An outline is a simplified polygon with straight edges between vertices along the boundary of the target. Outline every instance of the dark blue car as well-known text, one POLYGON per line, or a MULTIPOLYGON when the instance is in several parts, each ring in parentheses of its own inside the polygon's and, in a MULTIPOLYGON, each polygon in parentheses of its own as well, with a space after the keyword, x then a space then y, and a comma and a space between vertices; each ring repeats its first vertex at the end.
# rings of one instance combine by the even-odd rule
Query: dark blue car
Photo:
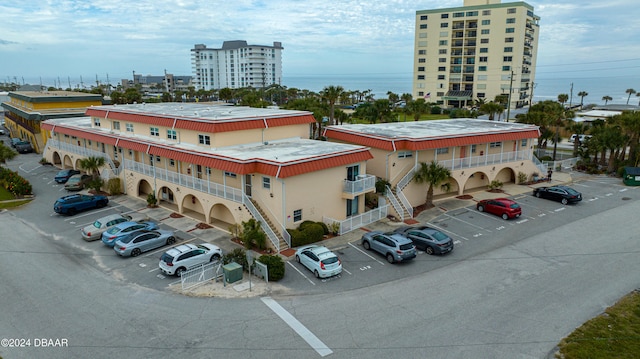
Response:
POLYGON ((79 212, 86 210, 105 207, 108 203, 108 197, 101 195, 95 195, 75 194, 62 197, 57 200, 54 205, 54 211, 57 213, 67 215, 73 215, 79 212))
POLYGON ((57 183, 66 183, 71 176, 78 174, 82 173, 81 172, 73 169, 66 169, 59 171, 54 178, 57 183))

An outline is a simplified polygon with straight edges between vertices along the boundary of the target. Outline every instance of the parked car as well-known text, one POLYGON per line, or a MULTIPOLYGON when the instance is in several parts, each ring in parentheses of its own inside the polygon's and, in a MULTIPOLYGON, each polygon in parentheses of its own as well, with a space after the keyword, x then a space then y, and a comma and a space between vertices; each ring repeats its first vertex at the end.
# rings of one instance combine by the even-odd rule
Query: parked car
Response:
POLYGON ((410 227, 412 226, 404 226, 395 230, 394 233, 399 233, 410 239, 418 250, 424 250, 428 255, 439 254, 444 254, 453 250, 454 246, 453 240, 449 236, 434 228, 426 226, 410 227))
POLYGON ((218 246, 207 243, 201 244, 184 244, 167 250, 161 257, 159 264, 159 268, 164 274, 181 276, 184 271, 206 263, 218 260, 222 257, 222 251, 218 246))
POLYGON ((18 138, 11 138, 11 146, 15 148, 17 143, 22 142, 22 139, 18 138))
POLYGON ((316 278, 325 278, 337 275, 342 272, 342 267, 341 262, 337 255, 330 251, 327 247, 315 245, 303 246, 297 250, 295 255, 296 261, 304 266, 312 272, 313 272, 316 278))
POLYGON ((66 183, 71 176, 82 173, 80 171, 72 169, 66 169, 59 171, 54 178, 54 180, 58 183, 66 183))
POLYGON ((108 229, 102 233, 101 239, 104 244, 110 247, 113 247, 116 241, 127 236, 132 233, 142 230, 154 230, 158 229, 157 223, 151 221, 139 222, 135 222, 131 221, 117 224, 108 229))
POLYGON ((132 221, 139 222, 150 220, 149 218, 143 215, 134 213, 130 214, 113 214, 98 219, 91 224, 85 227, 81 231, 82 237, 87 241, 94 241, 100 239, 105 231, 111 227, 120 223, 132 221))
POLYGON ((130 256, 134 257, 140 255, 141 253, 161 247, 165 245, 173 245, 176 241, 173 231, 163 230, 158 230, 134 232, 129 235, 117 240, 114 245, 114 249, 116 253, 122 256, 130 256))
POLYGON ((74 215, 81 211, 97 208, 101 208, 106 206, 109 200, 106 196, 100 195, 73 194, 62 197, 57 200, 54 205, 54 211, 57 213, 67 215, 74 215))
POLYGON ((395 233, 384 233, 380 231, 372 231, 364 234, 361 239, 361 243, 366 250, 370 250, 371 249, 385 256, 388 262, 391 263, 410 260, 416 257, 416 248, 412 242, 412 241, 402 235, 395 233))
POLYGON ((22 153, 29 153, 33 152, 33 149, 30 143, 26 141, 19 141, 14 146, 17 152, 22 153))
POLYGON ((579 134, 581 135, 573 134, 572 134, 569 139, 568 141, 572 143, 577 139, 579 140, 579 143, 584 144, 585 142, 586 141, 592 138, 592 136, 591 135, 579 134))
POLYGON ((79 191, 83 189, 92 179, 92 175, 82 174, 77 174, 72 176, 71 176, 66 183, 64 187, 66 190, 71 191, 79 191))
POLYGON ((539 198, 544 198, 553 200, 558 201, 565 205, 569 203, 575 203, 581 201, 582 197, 581 193, 577 191, 570 187, 561 185, 555 185, 557 186, 543 187, 534 188, 533 195, 539 198))
POLYGON ((5 135, 5 131, 4 128, 0 128, 0 135, 5 135))
POLYGON ((505 220, 518 217, 522 214, 522 210, 520 206, 515 201, 505 198, 498 198, 494 199, 488 199, 479 201, 476 206, 478 211, 483 212, 487 212, 496 215, 500 216, 505 220))

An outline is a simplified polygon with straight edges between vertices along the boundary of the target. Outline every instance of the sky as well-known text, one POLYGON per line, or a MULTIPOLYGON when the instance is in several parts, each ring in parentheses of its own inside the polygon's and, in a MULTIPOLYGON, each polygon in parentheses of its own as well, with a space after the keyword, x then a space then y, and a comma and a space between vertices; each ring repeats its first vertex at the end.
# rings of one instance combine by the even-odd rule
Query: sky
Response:
MULTIPOLYGON (((463 0, 236 0, 232 1, 204 0, 1 0, 0 5, 0 81, 50 85, 60 80, 62 87, 108 82, 114 84, 134 74, 161 75, 166 71, 175 75, 191 75, 190 51, 197 43, 219 49, 227 40, 246 40, 249 44, 273 45, 274 40, 283 44, 283 86, 292 77, 395 76, 411 79, 412 73, 416 11, 463 6, 463 0)), ((536 78, 580 84, 581 80, 594 86, 606 81, 615 82, 616 86, 640 89, 640 7, 635 0, 527 0, 541 20, 536 78)))

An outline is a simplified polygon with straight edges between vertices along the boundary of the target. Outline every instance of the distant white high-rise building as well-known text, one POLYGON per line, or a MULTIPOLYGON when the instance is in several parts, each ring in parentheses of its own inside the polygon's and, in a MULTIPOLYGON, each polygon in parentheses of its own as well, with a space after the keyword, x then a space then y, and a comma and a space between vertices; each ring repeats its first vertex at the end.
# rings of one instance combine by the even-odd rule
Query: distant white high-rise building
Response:
POLYGON ((193 73, 193 82, 196 90, 202 89, 207 90, 227 88, 241 88, 246 87, 263 88, 273 84, 280 84, 282 77, 282 52, 283 48, 281 42, 274 42, 273 46, 259 45, 249 45, 243 39, 233 41, 224 41, 221 49, 208 48, 203 44, 196 44, 191 51, 191 61, 193 73))
POLYGON ((427 101, 450 107, 463 107, 472 106, 476 100, 492 101, 499 95, 510 97, 510 108, 522 107, 528 104, 532 96, 538 47, 539 25, 540 18, 534 14, 534 8, 525 2, 502 3, 498 0, 464 0, 464 6, 460 7, 417 11, 415 32, 413 94, 414 98, 425 98, 427 101))

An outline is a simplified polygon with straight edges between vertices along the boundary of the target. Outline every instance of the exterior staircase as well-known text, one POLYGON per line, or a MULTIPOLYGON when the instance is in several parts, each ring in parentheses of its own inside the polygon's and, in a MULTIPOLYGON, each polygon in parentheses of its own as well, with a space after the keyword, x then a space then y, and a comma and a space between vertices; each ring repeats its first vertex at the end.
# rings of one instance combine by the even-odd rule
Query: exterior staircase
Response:
MULTIPOLYGON (((264 223, 263 224, 268 226, 271 229, 278 239, 279 243, 279 252, 289 248, 289 245, 284 238, 281 233, 281 228, 280 228, 274 224, 266 213, 254 199, 250 199, 252 203, 256 209, 260 214, 264 223)), ((261 220, 258 217, 257 220, 261 220)))
POLYGON ((409 218, 413 218, 413 209, 407 201, 406 202, 401 199, 402 196, 405 196, 401 193, 398 193, 398 191, 397 187, 393 187, 392 189, 391 187, 391 192, 398 200, 402 209, 402 217, 405 219, 409 218))

